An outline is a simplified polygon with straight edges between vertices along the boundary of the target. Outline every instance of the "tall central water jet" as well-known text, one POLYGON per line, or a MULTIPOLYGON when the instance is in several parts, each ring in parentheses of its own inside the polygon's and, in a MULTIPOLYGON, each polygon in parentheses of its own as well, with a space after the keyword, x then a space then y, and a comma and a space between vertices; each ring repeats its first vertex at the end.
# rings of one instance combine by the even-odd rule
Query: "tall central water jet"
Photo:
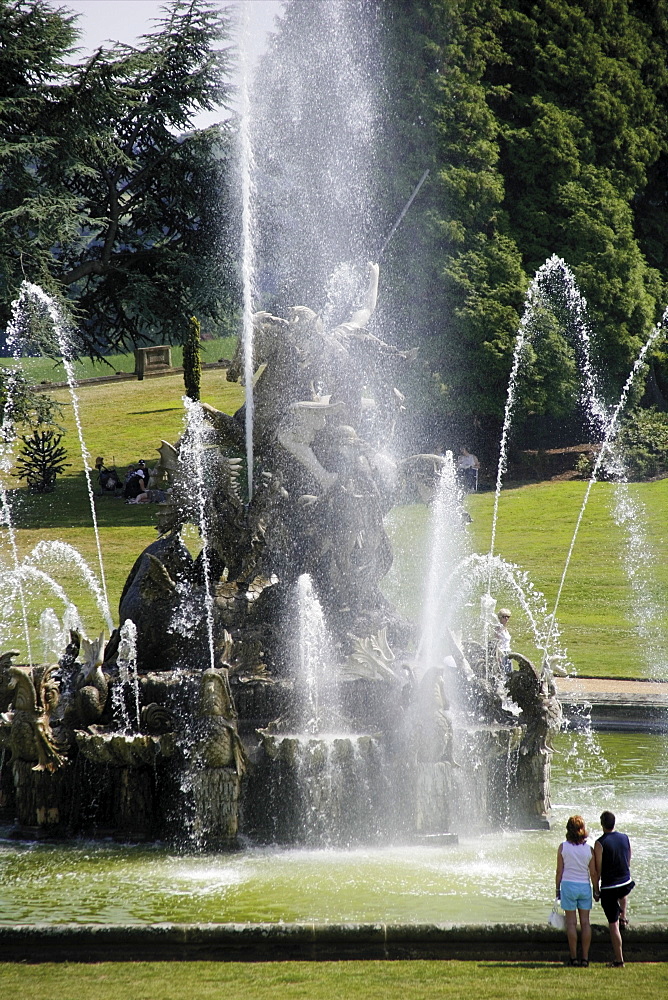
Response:
POLYGON ((241 79, 241 112, 239 134, 241 187, 242 255, 242 334, 245 395, 245 433, 248 495, 250 500, 253 494, 254 460, 253 428, 254 418, 253 360, 254 340, 253 311, 254 313, 256 266, 254 204, 256 195, 255 182, 255 164, 251 133, 250 72, 249 45, 250 16, 246 3, 242 7, 241 38, 242 70, 241 79))

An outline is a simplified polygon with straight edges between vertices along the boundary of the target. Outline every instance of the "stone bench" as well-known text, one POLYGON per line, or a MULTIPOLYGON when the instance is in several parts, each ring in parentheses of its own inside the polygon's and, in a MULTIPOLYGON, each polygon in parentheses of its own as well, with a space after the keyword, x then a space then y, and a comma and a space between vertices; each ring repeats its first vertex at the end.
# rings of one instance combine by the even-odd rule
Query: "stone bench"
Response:
POLYGON ((163 345, 134 349, 135 365, 135 374, 139 380, 143 379, 146 374, 165 372, 172 370, 171 347, 163 345))

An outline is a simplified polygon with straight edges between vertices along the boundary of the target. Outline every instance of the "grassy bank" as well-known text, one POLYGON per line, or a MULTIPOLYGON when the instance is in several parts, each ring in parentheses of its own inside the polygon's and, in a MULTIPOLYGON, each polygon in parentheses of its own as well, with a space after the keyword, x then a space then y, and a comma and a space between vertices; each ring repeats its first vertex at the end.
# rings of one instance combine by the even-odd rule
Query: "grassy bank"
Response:
MULTIPOLYGON (((151 466, 156 460, 161 440, 176 441, 183 430, 183 380, 181 374, 151 380, 83 386, 79 387, 79 408, 86 446, 93 461, 98 454, 122 471, 142 457, 151 466)), ((75 547, 99 576, 98 557, 80 449, 69 391, 62 389, 52 392, 53 397, 63 404, 63 424, 67 430, 63 443, 67 445, 70 468, 58 479, 55 492, 44 495, 31 495, 23 488, 11 490, 19 552, 22 558, 41 540, 59 540, 75 547)), ((156 538, 155 525, 158 508, 153 505, 126 505, 118 497, 102 496, 95 499, 104 569, 112 616, 116 617, 118 602, 127 574, 141 551, 156 538)), ((83 585, 76 567, 66 556, 53 570, 51 563, 43 567, 60 581, 81 609, 87 630, 94 634, 103 624, 89 589, 83 585)), ((226 381, 224 369, 202 372, 202 399, 231 413, 244 401, 241 386, 226 381)), ((35 591, 31 620, 34 624, 45 604, 44 590, 35 591)), ((3 538, 3 561, 8 565, 10 557, 9 547, 3 538)), ((23 648, 19 631, 14 648, 23 648)), ((55 609, 61 614, 62 605, 54 602, 55 609)), ((97 488, 96 475, 92 484, 97 488)))
POLYGON ((52 1000, 117 1000, 122 996, 138 1000, 187 1000, 225 997, 229 1000, 362 1000, 385 1000, 389 996, 400 996, 405 1000, 472 1000, 504 1000, 509 997, 525 1000, 568 1000, 585 990, 593 990, 608 998, 621 990, 632 992, 636 1000, 652 1000, 668 987, 668 966, 656 964, 631 964, 620 970, 594 965, 585 970, 544 963, 425 961, 368 962, 193 963, 145 963, 78 965, 66 963, 34 966, 0 964, 0 985, 4 996, 44 997, 52 1000))
MULTIPOLYGON (((623 494, 636 512, 629 529, 616 523, 615 510, 620 497, 619 489, 608 482, 594 484, 573 548, 558 607, 557 620, 569 658, 578 673, 597 676, 666 677, 668 622, 668 479, 656 482, 630 485, 623 494)), ((502 490, 499 506, 495 553, 526 571, 532 584, 544 594, 548 612, 553 610, 585 494, 586 482, 572 481, 534 484, 502 490)), ((411 617, 419 622, 424 590, 423 569, 426 560, 427 516, 425 509, 417 506, 397 509, 391 516, 397 561, 388 580, 391 599, 407 608, 411 617)), ((466 502, 473 522, 466 528, 471 552, 488 553, 490 546, 494 498, 492 492, 470 495, 466 502)), ((514 647, 532 657, 539 655, 533 646, 530 630, 512 591, 502 586, 492 591, 499 607, 507 603, 513 613, 510 626, 514 647)))
MULTIPOLYGON (((75 378, 83 379, 110 375, 116 373, 133 373, 135 369, 134 353, 126 353, 106 356, 105 361, 93 361, 88 358, 82 358, 74 363, 75 378)), ((62 361, 44 357, 22 358, 21 365, 25 372, 34 382, 43 383, 67 381, 66 374, 62 361)), ((201 355, 203 363, 213 363, 225 358, 229 360, 233 356, 237 342, 237 337, 224 337, 201 342, 201 355)), ((177 367, 183 366, 183 345, 171 345, 172 366, 177 367)), ((0 358, 0 366, 8 367, 14 364, 12 358, 0 358)))
MULTIPOLYGON (((668 629, 664 609, 645 632, 634 617, 638 597, 645 607, 663 608, 668 587, 668 480, 629 486, 628 496, 639 512, 635 524, 644 524, 644 544, 614 521, 616 490, 611 484, 594 485, 574 549, 557 616, 571 660, 580 673, 617 676, 644 676, 651 670, 644 652, 654 644, 658 651, 648 659, 655 665, 661 662, 661 646, 668 629), (624 569, 630 546, 635 546, 635 569, 631 579, 624 569)), ((183 427, 183 379, 178 375, 149 380, 80 387, 80 411, 87 447, 92 458, 99 454, 122 470, 142 457, 151 465, 161 440, 176 441, 183 427)), ((537 484, 503 490, 500 503, 495 552, 526 570, 536 588, 544 593, 549 609, 553 607, 586 487, 581 481, 537 484)), ((63 403, 70 467, 58 482, 55 494, 31 497, 24 488, 12 490, 19 552, 24 556, 42 539, 59 539, 75 546, 96 570, 97 556, 71 401, 66 389, 53 394, 63 403)), ((125 578, 139 552, 155 538, 156 506, 126 506, 120 500, 104 496, 95 500, 107 586, 113 615, 125 578)), ((391 598, 409 615, 419 621, 424 590, 427 511, 422 505, 396 509, 391 518, 396 563, 386 583, 391 598)), ((483 554, 490 546, 493 494, 480 492, 466 500, 473 520, 467 529, 472 549, 483 554)), ((202 399, 231 413, 243 402, 241 386, 227 382, 223 370, 203 372, 202 399)), ((58 570, 84 611, 86 627, 93 633, 102 625, 93 601, 68 560, 58 570)), ((500 590, 495 596, 514 611, 511 627, 514 647, 536 655, 513 594, 500 590)), ((35 614, 48 603, 42 590, 35 594, 35 614)), ((4 562, 9 560, 8 546, 3 542, 4 562)))

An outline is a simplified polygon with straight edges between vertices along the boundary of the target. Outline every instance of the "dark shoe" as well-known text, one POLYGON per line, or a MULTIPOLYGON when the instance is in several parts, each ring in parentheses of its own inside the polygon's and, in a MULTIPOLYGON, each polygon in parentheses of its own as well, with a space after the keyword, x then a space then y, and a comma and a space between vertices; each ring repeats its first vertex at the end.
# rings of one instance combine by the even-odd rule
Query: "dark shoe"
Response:
POLYGON ((584 968, 588 968, 589 966, 589 960, 584 958, 580 961, 580 967, 584 968))
POLYGON ((624 917, 619 916, 619 922, 620 930, 622 930, 628 928, 629 924, 629 919, 624 917))
POLYGON ((580 963, 578 959, 576 958, 569 957, 565 964, 569 967, 579 967, 580 963))
POLYGON ((613 961, 608 963, 607 962, 607 967, 612 968, 619 968, 624 967, 624 961, 613 961))

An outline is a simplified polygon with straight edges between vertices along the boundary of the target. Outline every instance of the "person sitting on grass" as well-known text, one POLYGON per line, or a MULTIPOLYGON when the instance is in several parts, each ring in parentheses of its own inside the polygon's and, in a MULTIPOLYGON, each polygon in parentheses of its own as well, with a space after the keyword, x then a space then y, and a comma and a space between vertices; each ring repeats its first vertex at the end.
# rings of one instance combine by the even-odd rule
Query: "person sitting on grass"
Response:
POLYGON ((136 503, 149 502, 148 485, 148 473, 145 467, 145 463, 140 461, 136 470, 130 473, 126 480, 123 495, 126 503, 136 503))

